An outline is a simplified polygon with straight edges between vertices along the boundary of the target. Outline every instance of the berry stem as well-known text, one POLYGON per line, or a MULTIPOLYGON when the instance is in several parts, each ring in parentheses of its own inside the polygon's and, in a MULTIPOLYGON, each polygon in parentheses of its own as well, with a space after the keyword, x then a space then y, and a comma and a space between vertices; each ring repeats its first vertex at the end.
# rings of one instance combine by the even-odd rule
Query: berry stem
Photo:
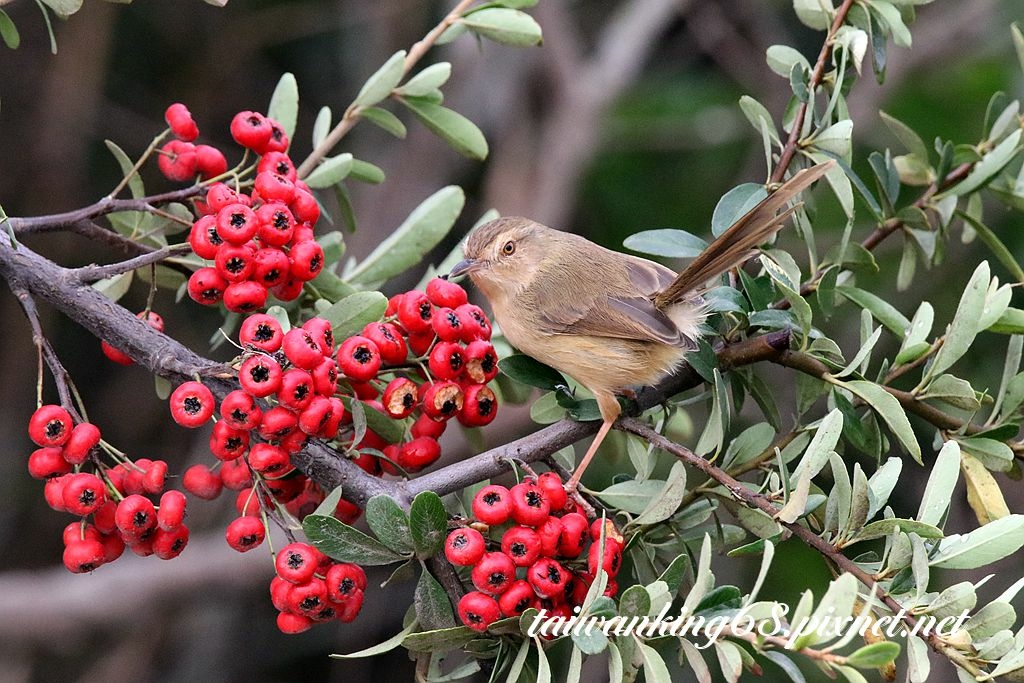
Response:
POLYGON ((111 192, 107 195, 107 199, 113 199, 124 190, 130 181, 138 172, 143 165, 157 148, 157 147, 171 132, 170 128, 167 128, 152 140, 146 149, 128 172, 124 176, 111 192))

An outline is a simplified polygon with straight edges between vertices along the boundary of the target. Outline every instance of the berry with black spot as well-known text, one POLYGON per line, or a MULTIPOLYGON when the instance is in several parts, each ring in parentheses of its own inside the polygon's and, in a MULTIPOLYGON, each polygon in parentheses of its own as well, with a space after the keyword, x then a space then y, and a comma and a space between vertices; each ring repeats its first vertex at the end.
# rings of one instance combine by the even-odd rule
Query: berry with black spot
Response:
POLYGON ((589 525, 586 519, 582 514, 574 512, 566 514, 561 517, 562 527, 558 547, 558 554, 566 558, 575 558, 580 555, 589 537, 589 525))
POLYGON ((286 357, 297 367, 307 370, 311 370, 315 368, 323 361, 324 357, 317 342, 309 331, 301 328, 294 328, 284 335, 282 346, 286 357))
POLYGON ((454 309, 463 304, 467 303, 468 299, 466 291, 459 285, 453 282, 440 278, 433 278, 427 284, 425 288, 426 295, 432 304, 438 307, 445 307, 454 309))
POLYGON ((261 149, 267 145, 273 133, 272 123, 259 112, 243 111, 235 115, 232 120, 230 126, 231 135, 238 144, 249 149, 256 150, 261 149))
POLYGON ((289 257, 291 262, 290 273, 293 277, 301 281, 308 281, 317 277, 324 267, 324 253, 322 247, 315 240, 307 240, 293 245, 289 253, 289 257))
POLYGON ((521 615, 525 610, 538 604, 538 599, 531 585, 525 580, 520 579, 514 582, 498 599, 498 604, 503 617, 512 617, 521 615))
POLYGON ((295 184, 285 176, 271 172, 257 173, 254 183, 256 193, 266 202, 279 202, 285 204, 290 203, 294 197, 295 191, 295 184))
POLYGON ((224 422, 234 429, 248 431, 257 427, 262 419, 262 412, 252 396, 245 391, 239 389, 231 392, 225 396, 220 407, 220 414, 224 422))
POLYGON ((615 577, 621 567, 623 545, 615 539, 606 537, 605 540, 603 557, 601 554, 599 540, 592 543, 588 552, 588 571, 592 574, 596 574, 599 565, 603 567, 610 577, 615 577))
POLYGON ((65 509, 72 514, 80 516, 85 516, 92 513, 107 501, 107 493, 105 484, 99 477, 90 473, 77 473, 68 475, 63 488, 62 495, 65 509))
POLYGON ((437 420, 446 420, 457 415, 462 410, 464 403, 464 396, 462 388, 455 382, 449 380, 445 381, 433 382, 421 387, 421 400, 423 412, 428 416, 437 420))
POLYGON ((251 277, 265 287, 270 288, 284 284, 290 277, 290 262, 287 255, 279 249, 272 247, 265 247, 256 251, 253 257, 253 271, 251 277))
POLYGON ((280 202, 267 202, 255 210, 258 223, 257 235, 264 246, 280 247, 286 245, 292 240, 295 224, 295 219, 288 206, 280 202))
POLYGON ((190 298, 199 303, 210 306, 217 304, 223 299, 224 293, 229 283, 214 267, 204 267, 193 272, 188 281, 187 287, 190 298))
POLYGON ((182 525, 171 531, 167 531, 157 528, 153 536, 152 543, 153 554, 159 558, 165 560, 169 560, 180 555, 187 545, 190 533, 189 529, 186 525, 182 525))
POLYGON ((314 391, 323 396, 332 396, 335 392, 337 388, 338 374, 338 367, 336 361, 331 358, 324 358, 317 366, 312 369, 311 373, 313 380, 314 391))
POLYGON ((483 310, 474 304, 464 304, 456 308, 454 312, 460 323, 461 340, 467 343, 477 340, 489 340, 492 333, 491 324, 483 310))
POLYGON ((377 346, 381 356, 382 362, 391 365, 399 365, 405 363, 408 353, 408 348, 402 335, 394 324, 385 322, 377 322, 366 325, 360 334, 373 341, 377 346))
POLYGON ((157 512, 157 526, 164 531, 172 531, 180 527, 183 523, 187 502, 185 495, 181 492, 176 490, 168 490, 161 496, 157 512))
POLYGON ((72 466, 63 456, 60 447, 41 447, 32 452, 28 459, 28 471, 33 478, 40 479, 48 479, 70 473, 72 466))
POLYGON ((486 549, 486 543, 482 534, 477 530, 467 527, 463 527, 450 532, 446 540, 444 550, 446 558, 454 565, 463 566, 471 566, 476 564, 482 557, 486 549))
POLYGON ((197 174, 197 162, 195 147, 192 143, 179 140, 171 140, 159 149, 157 160, 158 168, 167 179, 177 182, 185 182, 193 179, 197 174))
POLYGON ((560 517, 549 516, 541 526, 537 527, 537 532, 540 539, 540 553, 542 556, 553 557, 558 554, 558 546, 561 534, 562 525, 560 517))
POLYGON ((213 414, 215 406, 215 402, 211 391, 199 381, 188 381, 175 388, 170 397, 170 409, 172 417, 179 425, 189 428, 195 428, 201 426, 208 421, 213 414))
POLYGON ((260 222, 255 212, 250 207, 240 203, 224 205, 216 214, 216 229, 219 236, 230 245, 243 245, 257 235, 260 222))
POLYGON ((249 313, 264 307, 268 294, 268 289, 258 282, 250 281, 232 283, 225 289, 223 299, 226 309, 236 313, 249 313))
POLYGON ((540 557, 540 538, 537 532, 529 527, 517 526, 509 529, 502 535, 501 544, 502 551, 511 558, 517 567, 525 567, 534 563, 540 557))
POLYGON ((225 461, 233 460, 242 456, 247 452, 250 442, 250 435, 249 431, 234 428, 222 419, 215 424, 210 437, 209 444, 211 452, 218 460, 225 461))
POLYGON ((398 304, 397 316, 399 322, 405 330, 411 334, 424 333, 432 330, 431 320, 432 321, 434 308, 425 294, 419 291, 410 291, 405 294, 398 304))
POLYGON ((241 325, 239 333, 239 342, 243 347, 250 346, 271 353, 278 351, 281 347, 283 336, 283 332, 280 324, 276 318, 266 314, 254 314, 245 318, 241 325))
POLYGON ((290 269, 289 272, 289 278, 284 282, 273 287, 272 292, 277 299, 286 302, 295 300, 302 294, 304 285, 303 281, 290 276, 290 269))
POLYGON ((442 341, 435 345, 428 358, 428 366, 431 373, 436 379, 445 380, 454 380, 462 375, 465 365, 465 360, 462 348, 458 343, 442 341))
POLYGON ((98 445, 101 439, 101 431, 93 424, 84 422, 74 426, 68 439, 63 448, 63 458, 72 465, 78 465, 85 462, 94 448, 98 445))
POLYGON ((210 260, 215 259, 218 249, 226 243, 216 230, 216 217, 212 215, 204 215, 195 222, 190 230, 188 241, 195 254, 203 259, 210 260))
POLYGON ((458 606, 459 616, 463 624, 476 631, 485 632, 489 626, 501 617, 501 611, 496 600, 490 596, 478 591, 472 591, 464 595, 460 600, 458 606))
POLYGON ((221 493, 223 486, 223 482, 219 474, 203 464, 196 464, 185 470, 182 479, 182 485, 187 491, 200 498, 207 500, 216 499, 221 493))
POLYGON ((357 593, 366 590, 367 582, 365 571, 359 566, 351 563, 337 563, 332 565, 326 570, 325 578, 328 599, 336 603, 342 603, 354 599, 357 593))
POLYGON ((511 516, 519 524, 536 527, 544 524, 550 513, 550 506, 542 489, 530 482, 523 482, 511 488, 509 494, 511 505, 511 516))
POLYGON ((293 613, 300 614, 314 619, 328 604, 326 584, 321 578, 312 575, 308 580, 296 583, 288 593, 287 599, 289 610, 293 613))
POLYGON ((459 341, 462 337, 463 333, 462 328, 462 322, 454 310, 448 307, 439 307, 434 312, 431 321, 431 325, 433 330, 440 340, 444 341, 453 342, 459 341))
POLYGON ((284 450, 277 446, 265 443, 257 443, 252 446, 248 456, 249 465, 254 472, 273 477, 284 473, 291 467, 289 456, 284 450))
POLYGON ((66 568, 73 573, 85 573, 93 571, 104 563, 106 554, 104 546, 98 539, 86 539, 72 542, 65 547, 62 560, 66 568))
POLYGON ((497 354, 492 344, 485 340, 475 340, 467 344, 463 352, 465 359, 465 377, 477 384, 484 384, 494 379, 498 373, 498 359, 497 354))
POLYGON ((489 552, 484 555, 471 571, 471 579, 473 584, 478 590, 493 595, 499 595, 508 589, 516 579, 516 568, 511 558, 500 552, 489 552))
POLYGON ((262 148, 255 150, 259 154, 264 155, 274 152, 284 152, 288 149, 289 143, 288 137, 281 125, 273 119, 268 117, 267 120, 271 126, 271 135, 269 140, 262 148))
POLYGON ((550 471, 542 474, 537 478, 537 485, 544 491, 551 508, 552 512, 559 512, 564 508, 567 501, 567 496, 560 476, 555 472, 550 471))
POLYGON ((294 584, 301 584, 311 580, 316 570, 320 560, 318 551, 309 544, 300 542, 294 542, 283 547, 277 554, 275 558, 275 569, 281 578, 294 584))
POLYGON ((229 523, 225 533, 225 537, 228 545, 238 552, 246 552, 261 545, 265 538, 266 530, 260 517, 254 516, 241 516, 229 523))
POLYGON ((286 153, 278 151, 272 151, 262 156, 257 166, 257 173, 268 172, 275 173, 281 175, 294 182, 298 176, 294 164, 290 158, 286 153))
POLYGON ((466 386, 463 391, 463 405, 457 416, 460 423, 468 427, 477 427, 487 425, 496 418, 498 404, 496 396, 490 388, 481 384, 471 384, 466 386))
POLYGON ((571 573, 558 562, 552 558, 544 557, 532 564, 527 571, 527 580, 533 588, 535 593, 542 598, 556 599, 563 594, 567 584, 571 577, 571 573))
POLYGON ((337 363, 342 373, 348 378, 357 382, 365 382, 376 376, 381 364, 381 359, 379 350, 373 341, 360 335, 347 338, 339 348, 337 354, 337 363))
POLYGON ((410 472, 416 472, 436 462, 440 456, 441 450, 439 442, 431 437, 418 437, 404 443, 400 446, 397 458, 397 465, 410 472))
POLYGON ((508 520, 512 512, 512 503, 510 491, 505 487, 494 483, 479 490, 474 497, 472 504, 472 514, 478 520, 492 526, 502 524, 508 520))
POLYGON ((230 283, 236 283, 248 280, 253 274, 255 267, 255 251, 250 245, 236 245, 230 244, 219 248, 215 260, 215 267, 222 277, 230 283))
POLYGON ((137 494, 133 494, 126 497, 119 502, 115 514, 115 523, 123 538, 128 542, 141 539, 151 530, 155 528, 157 523, 157 514, 153 504, 147 497, 137 494))
POLYGON ((53 446, 60 446, 69 440, 73 429, 72 417, 63 407, 53 404, 48 404, 40 407, 34 412, 29 421, 28 432, 31 440, 40 446, 46 447, 53 446))
POLYGON ((327 396, 316 395, 307 407, 299 413, 298 420, 299 429, 304 433, 311 436, 319 436, 322 431, 332 421, 335 406, 327 396))
POLYGON ((300 411, 307 407, 315 394, 313 378, 309 372, 297 368, 293 368, 283 373, 280 387, 277 392, 277 398, 280 405, 296 411, 300 411))
POLYGON ((399 377, 389 381, 383 393, 381 402, 385 412, 391 417, 397 419, 402 419, 409 416, 414 411, 418 404, 418 385, 407 378, 399 377))
POLYGON ((333 354, 335 342, 331 323, 324 318, 314 317, 305 322, 301 327, 310 332, 314 340, 317 344, 323 356, 327 357, 333 354))
POLYGON ((262 398, 277 392, 280 388, 283 374, 280 364, 271 356, 257 353, 244 360, 239 369, 239 379, 243 390, 255 397, 262 398))

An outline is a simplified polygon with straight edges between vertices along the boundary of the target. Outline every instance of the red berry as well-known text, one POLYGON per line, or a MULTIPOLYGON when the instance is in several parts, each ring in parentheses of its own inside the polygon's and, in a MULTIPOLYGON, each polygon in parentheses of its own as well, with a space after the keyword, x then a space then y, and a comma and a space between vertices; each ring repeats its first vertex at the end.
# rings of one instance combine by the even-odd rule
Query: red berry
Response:
POLYGON ((297 542, 287 545, 278 552, 275 558, 275 566, 278 576, 294 584, 301 584, 311 580, 319 562, 319 553, 309 544, 297 542))
POLYGON ((409 416, 418 404, 418 386, 410 380, 404 377, 398 377, 389 382, 382 395, 382 404, 385 412, 391 417, 397 419, 402 419, 409 416))
MULTIPOLYGON (((230 204, 241 203, 249 206, 249 200, 247 196, 241 194, 226 184, 221 182, 211 184, 207 187, 205 199, 206 203, 211 211, 215 213, 225 206, 230 204)), ((215 225, 215 218, 211 221, 215 225)))
POLYGON ((236 491, 252 485, 252 478, 247 464, 244 459, 239 458, 234 460, 224 462, 221 467, 219 473, 223 488, 236 491))
POLYGON ((279 249, 272 247, 266 247, 256 251, 253 257, 253 266, 252 278, 267 288, 276 287, 282 285, 290 279, 290 262, 287 255, 279 249))
POLYGON ((225 290, 229 283, 214 267, 204 267, 195 271, 190 277, 187 285, 189 296, 195 301, 204 305, 214 305, 222 300, 225 290))
POLYGON ((426 355, 434 341, 436 337, 432 329, 422 333, 409 332, 407 339, 407 344, 410 351, 413 356, 418 358, 426 355))
POLYGON ((155 555, 161 559, 168 560, 178 556, 184 549, 188 542, 190 533, 188 526, 182 525, 171 531, 166 531, 157 527, 152 540, 152 548, 155 555))
POLYGON ((606 519, 596 518, 590 525, 589 533, 592 540, 599 541, 603 528, 606 538, 612 538, 624 546, 624 538, 615 525, 613 521, 606 519))
POLYGON ((73 573, 84 573, 93 571, 104 563, 106 554, 104 546, 100 541, 93 539, 88 539, 68 544, 63 553, 63 562, 67 569, 73 573))
POLYGON ((240 313, 248 313, 260 309, 265 305, 268 294, 268 290, 260 283, 253 281, 231 283, 225 290, 223 299, 225 306, 229 311, 240 313))
POLYGON ((432 327, 436 335, 443 341, 455 342, 461 339, 463 334, 462 327, 462 322, 454 310, 447 307, 442 307, 435 310, 431 322, 432 327))
POLYGON ((525 567, 531 565, 539 558, 541 550, 540 538, 537 532, 529 527, 517 526, 509 529, 503 534, 501 542, 502 551, 511 558, 517 567, 525 567))
POLYGON ((223 482, 217 472, 211 471, 206 465, 198 464, 190 467, 183 473, 182 484, 187 491, 200 498, 208 500, 216 499, 220 494, 223 486, 223 482))
POLYGON ((311 226, 316 223, 321 213, 321 209, 314 196, 308 190, 297 185, 294 196, 289 205, 294 216, 297 221, 311 226))
POLYGON ((283 175, 271 172, 257 173, 254 184, 255 190, 265 202, 279 202, 285 204, 290 203, 294 197, 295 189, 293 182, 283 175))
POLYGON ((561 519, 550 515, 541 526, 537 528, 537 532, 540 539, 540 553, 542 556, 553 557, 558 554, 558 548, 562 527, 561 519))
POLYGON ((440 445, 437 440, 430 437, 418 437, 401 445, 397 458, 397 464, 409 472, 416 472, 436 462, 440 455, 440 445))
POLYGON ((302 294, 304 285, 303 281, 289 276, 287 280, 281 284, 274 286, 272 291, 275 297, 280 300, 286 302, 295 300, 302 294))
POLYGON ((188 142, 192 142, 198 137, 199 133, 198 127, 186 105, 179 103, 173 103, 165 110, 165 119, 173 134, 179 139, 188 142))
POLYGON ((243 245, 256 235, 260 223, 254 211, 246 205, 239 203, 233 203, 225 206, 218 211, 216 218, 216 229, 219 236, 226 242, 233 245, 243 245))
POLYGON ((379 351, 375 343, 363 336, 353 336, 345 340, 338 349, 337 356, 337 362, 341 371, 347 378, 359 382, 364 382, 376 376, 381 364, 381 359, 379 351))
POLYGON ((228 163, 223 153, 217 148, 207 145, 201 145, 195 146, 196 169, 199 175, 204 179, 214 178, 223 175, 228 170, 228 163))
POLYGON ((445 380, 454 380, 461 376, 465 363, 462 347, 458 343, 442 341, 435 345, 428 358, 428 364, 430 372, 436 379, 445 380))
POLYGON ((471 580, 477 589, 491 595, 499 595, 509 588, 516 579, 516 568, 511 558, 500 552, 490 552, 485 554, 473 568, 471 574, 471 580))
POLYGON ((460 285, 441 278, 434 278, 428 282, 425 289, 426 296, 432 304, 438 307, 445 307, 453 309, 463 304, 467 303, 468 299, 466 292, 460 285))
POLYGON ((527 571, 527 580, 533 588, 535 593, 542 598, 556 599, 563 594, 567 584, 571 577, 570 572, 554 559, 545 557, 532 564, 527 571))
POLYGON ((294 182, 297 176, 296 170, 294 164, 288 155, 282 152, 274 151, 263 155, 258 164, 257 169, 257 173, 269 172, 284 176, 294 182))
POLYGON ((308 371, 294 368, 283 373, 280 387, 277 392, 277 399, 281 405, 296 411, 300 411, 308 406, 314 395, 314 380, 308 371))
POLYGON ((497 601, 492 597, 476 590, 464 595, 459 601, 458 612, 462 623, 476 631, 483 632, 502 616, 497 601))
POLYGON ((311 436, 324 436, 333 427, 335 433, 344 414, 344 407, 341 401, 318 395, 313 398, 308 407, 299 413, 298 426, 302 432, 311 436))
POLYGON ((447 425, 446 421, 437 421, 433 419, 425 414, 421 414, 412 425, 411 434, 414 438, 422 436, 429 436, 436 439, 440 437, 444 432, 447 425))
POLYGON ((464 397, 462 389, 455 382, 449 381, 431 382, 424 390, 421 386, 421 401, 424 413, 431 418, 441 420, 448 419, 458 414, 462 410, 464 403, 464 397))
POLYGON ((444 551, 447 559, 453 564, 460 566, 471 566, 476 564, 482 557, 486 549, 485 539, 479 531, 468 527, 464 527, 450 532, 446 540, 444 551))
POLYGON ((134 494, 126 497, 118 503, 115 513, 115 524, 124 539, 140 539, 157 525, 157 514, 153 503, 146 497, 138 494, 134 494))
POLYGON ((242 516, 229 523, 225 533, 226 541, 231 548, 239 552, 245 552, 257 547, 263 543, 266 532, 263 522, 259 517, 251 516, 242 516))
POLYGON ((349 563, 338 563, 330 566, 325 575, 328 599, 336 603, 342 603, 354 598, 357 593, 366 589, 367 581, 364 570, 357 565, 349 563))
POLYGON ((37 409, 30 418, 28 430, 30 438, 39 446, 60 446, 67 442, 72 433, 73 425, 70 414, 59 405, 49 404, 37 409))
POLYGON ((93 449, 98 445, 101 439, 101 432, 96 426, 90 423, 85 422, 77 425, 73 428, 70 436, 63 448, 63 457, 69 463, 75 465, 84 463, 93 449))
POLYGON ((363 336, 373 341, 377 346, 383 362, 390 365, 399 365, 405 363, 408 353, 407 344, 396 326, 391 323, 382 323, 378 322, 366 325, 362 331, 363 336))
POLYGON ((295 223, 294 216, 285 204, 278 202, 270 202, 261 206, 256 212, 259 225, 258 230, 258 235, 262 243, 266 246, 274 246, 279 247, 287 244, 292 240, 295 223))
POLYGON ((195 222, 190 230, 188 241, 196 255, 209 261, 215 258, 218 250, 225 242, 216 229, 217 218, 212 215, 204 215, 195 222))
POLYGON ((262 398, 277 392, 280 387, 283 373, 279 363, 272 356, 260 354, 248 357, 241 365, 239 371, 239 378, 242 389, 257 398, 262 398))
POLYGON ((588 529, 589 525, 586 519, 582 514, 574 512, 566 514, 561 517, 562 527, 558 547, 558 554, 567 558, 575 558, 579 556, 589 536, 588 529))
POLYGON ((263 314, 253 314, 245 319, 240 326, 239 341, 242 346, 252 346, 270 353, 278 351, 281 347, 283 336, 281 325, 276 319, 269 315, 263 314))
POLYGON ((610 577, 614 578, 621 567, 622 557, 622 544, 618 541, 614 539, 606 537, 603 557, 600 553, 600 546, 597 541, 593 542, 588 553, 588 571, 592 574, 596 574, 599 563, 603 567, 610 577))
POLYGON ((167 179, 177 182, 186 182, 197 176, 197 161, 195 147, 192 143, 179 140, 171 140, 159 150, 157 161, 158 168, 167 179))
POLYGON ((256 150, 259 154, 263 155, 274 152, 285 152, 288 148, 289 142, 288 138, 283 129, 277 121, 268 117, 267 120, 271 126, 271 136, 267 143, 260 149, 256 150))
POLYGON ((208 421, 213 414, 215 406, 213 395, 207 387, 196 381, 188 381, 177 387, 170 396, 170 408, 172 417, 179 425, 190 428, 196 428, 208 421))
POLYGON ((166 462, 162 460, 154 460, 146 469, 142 479, 142 486, 145 493, 154 494, 161 493, 164 488, 168 466, 166 462))
POLYGON ((301 328, 294 328, 284 335, 283 342, 283 349, 286 356, 295 366, 307 370, 311 370, 319 365, 324 357, 320 350, 319 346, 309 331, 301 328))
POLYGON ((303 281, 308 281, 317 277, 323 268, 324 264, 324 255, 322 247, 316 242, 312 240, 307 240, 293 245, 289 254, 291 262, 290 273, 294 278, 303 281))
POLYGON ((218 248, 215 260, 215 266, 219 274, 230 283, 244 282, 251 277, 255 269, 255 250, 249 245, 226 244, 218 248))
POLYGON ((104 482, 94 474, 88 473, 69 474, 65 481, 62 493, 63 501, 65 509, 72 514, 84 516, 93 512, 106 502, 107 494, 104 482))
POLYGON ((312 336, 323 356, 327 357, 333 354, 334 348, 334 339, 333 330, 330 322, 323 318, 315 317, 305 322, 301 327, 308 331, 312 336))
POLYGON ((537 485, 543 490, 553 513, 560 511, 564 508, 567 501, 567 496, 563 484, 559 475, 555 472, 549 471, 538 476, 537 485))
POLYGON ((473 382, 480 384, 487 383, 496 377, 499 371, 497 354, 490 342, 483 340, 476 340, 469 343, 464 349, 465 365, 465 376, 473 382))
POLYGON ((535 605, 538 601, 537 597, 531 585, 526 580, 516 580, 498 599, 498 604, 503 616, 508 617, 520 616, 526 609, 535 605))
POLYGON ((34 450, 28 459, 28 471, 33 478, 40 479, 48 479, 69 473, 73 467, 63 456, 60 447, 45 447, 34 450))
POLYGON ((134 360, 128 355, 117 349, 104 340, 101 340, 101 350, 106 357, 113 362, 126 366, 134 364, 134 360))
POLYGON ((172 531, 180 527, 183 521, 186 508, 187 501, 185 496, 182 492, 174 490, 168 490, 161 496, 157 513, 157 524, 159 528, 165 531, 172 531))
POLYGON ((542 490, 533 483, 524 482, 515 486, 510 489, 510 497, 512 509, 511 513, 514 520, 520 524, 530 526, 540 526, 546 521, 550 513, 550 506, 542 490))
POLYGON ((218 460, 229 461, 240 457, 245 454, 249 446, 250 440, 249 432, 232 427, 227 421, 221 420, 214 425, 209 442, 210 451, 218 460))
POLYGON ((313 385, 315 393, 325 396, 331 396, 336 392, 338 377, 338 372, 337 363, 331 358, 323 358, 321 362, 312 370, 313 385))
POLYGON ((66 525, 62 534, 62 540, 65 546, 77 541, 86 540, 101 540, 101 534, 95 526, 87 523, 83 520, 74 521, 66 525))
POLYGON ((48 505, 54 510, 61 512, 67 512, 66 508, 64 504, 63 493, 64 487, 70 476, 71 475, 59 475, 46 480, 44 488, 44 497, 48 505))
POLYGON ((472 304, 464 304, 456 308, 454 312, 460 323, 462 341, 469 343, 475 340, 489 340, 492 333, 490 322, 486 315, 480 307, 472 304))
POLYGON ((282 633, 291 635, 301 633, 310 629, 313 625, 313 621, 308 617, 301 615, 282 611, 277 614, 276 623, 278 628, 282 633))
POLYGON ((288 454, 282 449, 277 446, 265 443, 256 443, 250 450, 248 457, 249 465, 253 470, 266 476, 274 476, 282 474, 290 468, 290 460, 288 454))
POLYGON ((500 485, 492 484, 480 489, 474 497, 472 504, 472 512, 475 518, 480 521, 492 526, 501 524, 508 520, 512 512, 512 501, 509 489, 500 485))
POLYGON ((425 294, 418 291, 410 291, 404 295, 398 305, 398 319, 403 328, 410 333, 424 333, 432 330, 431 323, 433 315, 433 307, 425 294))
POLYGON ((248 111, 242 111, 235 115, 230 125, 230 131, 232 136, 237 143, 244 147, 255 150, 261 149, 267 145, 273 133, 272 124, 260 113, 248 111))
POLYGON ((248 431, 257 427, 262 419, 262 412, 251 395, 240 389, 230 392, 223 400, 220 407, 220 415, 227 424, 234 429, 248 431))
POLYGON ((489 424, 496 417, 498 404, 497 399, 493 391, 485 385, 479 384, 472 384, 465 387, 463 393, 463 405, 457 416, 460 423, 468 427, 477 427, 489 424))

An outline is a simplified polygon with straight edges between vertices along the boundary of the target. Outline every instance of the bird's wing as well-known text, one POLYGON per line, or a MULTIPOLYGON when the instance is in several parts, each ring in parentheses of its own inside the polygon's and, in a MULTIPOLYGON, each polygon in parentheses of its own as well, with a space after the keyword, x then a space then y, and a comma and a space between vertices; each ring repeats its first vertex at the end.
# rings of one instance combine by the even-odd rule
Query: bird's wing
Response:
POLYGON ((693 345, 692 341, 681 334, 671 319, 647 297, 602 296, 590 296, 582 300, 568 301, 543 313, 540 319, 540 331, 549 334, 582 335, 658 343, 684 347, 693 345))

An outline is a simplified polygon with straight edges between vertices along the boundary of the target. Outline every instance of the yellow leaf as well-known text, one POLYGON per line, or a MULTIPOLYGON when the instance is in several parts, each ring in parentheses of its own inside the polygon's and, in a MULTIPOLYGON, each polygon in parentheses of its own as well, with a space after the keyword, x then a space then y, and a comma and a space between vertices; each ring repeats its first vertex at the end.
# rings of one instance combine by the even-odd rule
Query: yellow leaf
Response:
POLYGON ((967 484, 967 501, 975 513, 979 523, 983 525, 995 520, 1009 515, 1010 513, 998 484, 992 475, 976 457, 961 451, 961 468, 967 484))

